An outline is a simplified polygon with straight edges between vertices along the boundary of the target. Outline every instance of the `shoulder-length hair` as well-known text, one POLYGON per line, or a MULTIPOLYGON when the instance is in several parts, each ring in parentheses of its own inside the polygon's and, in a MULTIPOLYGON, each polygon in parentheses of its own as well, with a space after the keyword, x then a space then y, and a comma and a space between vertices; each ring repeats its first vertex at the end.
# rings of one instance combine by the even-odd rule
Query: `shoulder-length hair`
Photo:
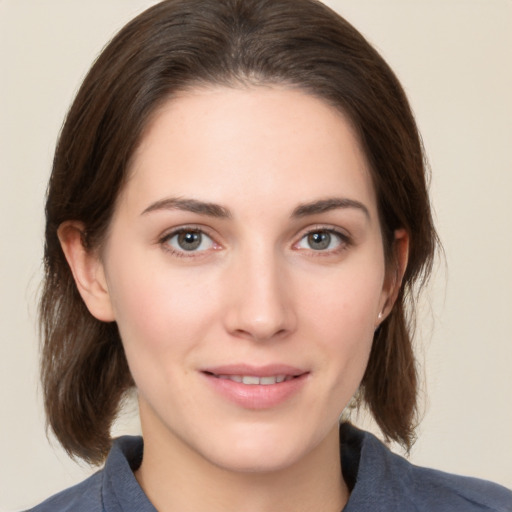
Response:
POLYGON ((315 0, 169 0, 154 5, 125 26, 110 42, 89 71, 69 111, 57 145, 47 195, 44 265, 45 277, 40 306, 40 320, 43 345, 41 371, 48 424, 68 453, 94 463, 102 462, 111 445, 110 428, 125 392, 134 386, 116 324, 100 322, 90 314, 80 296, 58 240, 57 230, 62 221, 75 220, 84 223, 83 244, 89 250, 100 248, 114 210, 116 200, 129 172, 130 161, 153 114, 162 104, 184 89, 212 84, 233 87, 264 84, 293 86, 324 100, 350 118, 368 160, 376 194, 388 269, 394 266, 393 242, 395 230, 404 228, 410 237, 410 253, 403 283, 392 312, 376 332, 369 362, 358 394, 373 415, 385 436, 410 448, 413 437, 417 407, 417 374, 411 339, 413 288, 430 274, 436 241, 426 185, 424 157, 419 134, 404 92, 390 67, 357 30, 326 6, 315 0))

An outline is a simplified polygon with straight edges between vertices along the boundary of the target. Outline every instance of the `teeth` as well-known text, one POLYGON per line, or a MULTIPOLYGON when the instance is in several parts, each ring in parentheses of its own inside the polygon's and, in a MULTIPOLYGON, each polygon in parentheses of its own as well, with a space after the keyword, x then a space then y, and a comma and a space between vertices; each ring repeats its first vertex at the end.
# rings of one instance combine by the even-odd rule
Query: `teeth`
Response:
POLYGON ((283 382, 289 380, 293 378, 292 376, 281 375, 261 377, 255 376, 226 375, 218 375, 217 378, 231 380, 238 383, 242 383, 246 385, 270 385, 283 382))
POLYGON ((231 380, 240 383, 242 383, 242 376, 232 375, 218 375, 217 377, 221 379, 231 380))
POLYGON ((260 379, 259 377, 251 376, 243 376, 242 379, 243 384, 250 385, 256 385, 260 384, 260 379))

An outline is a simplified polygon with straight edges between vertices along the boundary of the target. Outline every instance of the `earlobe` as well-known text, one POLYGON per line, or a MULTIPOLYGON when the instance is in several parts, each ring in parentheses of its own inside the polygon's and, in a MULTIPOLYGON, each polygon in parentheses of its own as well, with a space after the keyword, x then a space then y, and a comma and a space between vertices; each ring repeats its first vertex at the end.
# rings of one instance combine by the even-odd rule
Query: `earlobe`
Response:
POLYGON ((95 251, 87 249, 84 245, 83 240, 84 227, 83 223, 76 221, 66 221, 60 225, 57 232, 61 246, 74 278, 78 290, 87 307, 92 315, 99 320, 106 322, 115 321, 103 265, 99 256, 95 251))
POLYGON ((383 302, 378 318, 379 325, 391 311, 400 291, 404 275, 407 267, 409 252, 409 235, 405 229, 399 229, 395 231, 395 237, 392 250, 393 252, 393 260, 390 266, 386 280, 383 297, 383 302))

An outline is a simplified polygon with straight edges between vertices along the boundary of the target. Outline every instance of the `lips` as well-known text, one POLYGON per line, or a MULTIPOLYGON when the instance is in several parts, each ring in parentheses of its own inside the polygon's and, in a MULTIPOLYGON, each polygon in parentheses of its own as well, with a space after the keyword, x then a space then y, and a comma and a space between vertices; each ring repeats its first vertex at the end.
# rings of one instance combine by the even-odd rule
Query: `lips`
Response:
POLYGON ((263 376, 243 375, 216 375, 214 376, 220 379, 226 379, 231 380, 235 382, 242 383, 246 385, 270 385, 279 383, 296 378, 288 375, 263 376))
POLYGON ((296 367, 285 365, 269 365, 257 367, 246 365, 230 365, 221 367, 209 368, 201 371, 214 391, 223 398, 233 402, 237 405, 247 409, 265 409, 278 406, 290 399, 301 390, 307 379, 309 372, 296 367))

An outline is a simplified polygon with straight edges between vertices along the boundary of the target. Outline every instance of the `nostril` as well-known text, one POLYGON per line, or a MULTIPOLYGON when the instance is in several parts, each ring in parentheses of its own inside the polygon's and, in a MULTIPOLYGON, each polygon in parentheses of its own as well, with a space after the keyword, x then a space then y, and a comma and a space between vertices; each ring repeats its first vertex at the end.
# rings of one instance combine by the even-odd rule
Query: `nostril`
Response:
POLYGON ((242 338, 251 339, 257 341, 264 341, 271 340, 280 339, 284 337, 288 334, 289 330, 285 328, 271 329, 273 328, 265 328, 261 326, 254 327, 250 329, 236 329, 233 333, 234 335, 242 338))
POLYGON ((278 285, 277 276, 275 281, 264 287, 261 281, 252 286, 234 287, 231 291, 224 318, 224 326, 231 335, 241 338, 259 341, 282 339, 295 329, 296 320, 292 298, 282 291, 282 287, 278 285))

